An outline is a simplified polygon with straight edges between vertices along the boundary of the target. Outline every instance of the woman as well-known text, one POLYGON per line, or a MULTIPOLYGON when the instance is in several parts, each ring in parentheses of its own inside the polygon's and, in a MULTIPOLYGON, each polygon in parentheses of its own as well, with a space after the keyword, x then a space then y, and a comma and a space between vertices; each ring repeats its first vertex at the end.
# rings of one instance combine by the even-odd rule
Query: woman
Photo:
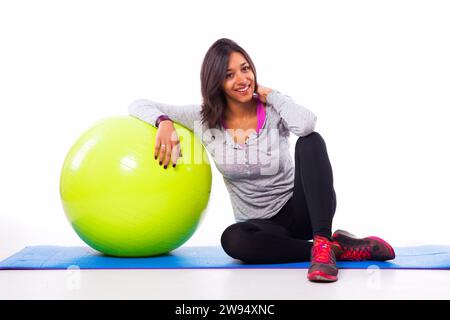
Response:
POLYGON ((246 51, 230 39, 219 39, 210 47, 204 59, 201 70, 201 88, 203 99, 203 105, 172 106, 145 100, 137 100, 128 107, 130 114, 158 127, 154 153, 155 158, 166 170, 171 160, 174 169, 181 152, 178 137, 172 121, 182 124, 196 133, 212 156, 218 169, 222 173, 231 201, 236 223, 226 228, 221 237, 221 244, 227 254, 246 263, 282 263, 300 261, 311 261, 307 276, 310 281, 336 282, 338 271, 335 260, 386 260, 395 258, 394 249, 385 241, 377 237, 358 238, 347 232, 340 230, 331 235, 332 221, 336 207, 336 197, 333 185, 333 175, 324 139, 315 130, 316 117, 311 111, 296 103, 288 96, 269 88, 258 86, 255 66, 246 51), (295 168, 290 155, 288 138, 291 132, 299 137, 295 147, 295 168))

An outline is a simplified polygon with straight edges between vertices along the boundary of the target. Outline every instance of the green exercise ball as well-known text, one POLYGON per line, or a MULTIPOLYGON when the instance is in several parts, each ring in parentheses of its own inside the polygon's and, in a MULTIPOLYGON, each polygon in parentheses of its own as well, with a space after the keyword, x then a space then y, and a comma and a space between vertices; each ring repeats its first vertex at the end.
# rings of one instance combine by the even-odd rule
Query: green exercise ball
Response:
POLYGON ((136 257, 160 255, 170 252, 187 241, 195 231, 207 207, 211 190, 212 174, 208 156, 202 144, 193 132, 178 124, 174 123, 180 141, 182 157, 178 159, 176 167, 172 168, 172 162, 165 170, 154 157, 154 147, 157 128, 132 116, 121 116, 104 119, 85 132, 75 143, 69 152, 64 162, 60 178, 60 195, 65 213, 72 226, 81 239, 91 247, 107 255, 127 257, 136 257))

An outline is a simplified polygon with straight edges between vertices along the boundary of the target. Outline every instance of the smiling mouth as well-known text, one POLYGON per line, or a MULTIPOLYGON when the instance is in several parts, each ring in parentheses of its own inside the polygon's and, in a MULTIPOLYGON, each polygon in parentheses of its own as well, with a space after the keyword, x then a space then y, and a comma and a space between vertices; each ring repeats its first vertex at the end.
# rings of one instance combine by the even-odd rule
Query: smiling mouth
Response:
POLYGON ((235 90, 238 91, 240 93, 247 93, 250 88, 250 85, 247 85, 246 87, 239 89, 235 90))

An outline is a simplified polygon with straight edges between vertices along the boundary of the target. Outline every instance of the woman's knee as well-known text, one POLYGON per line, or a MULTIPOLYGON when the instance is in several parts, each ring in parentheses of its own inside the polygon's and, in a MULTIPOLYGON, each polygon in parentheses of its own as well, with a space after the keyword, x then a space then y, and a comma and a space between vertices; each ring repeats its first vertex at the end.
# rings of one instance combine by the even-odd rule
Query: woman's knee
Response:
POLYGON ((325 142, 323 138, 319 133, 315 131, 306 136, 300 137, 299 137, 296 142, 296 149, 299 149, 308 146, 317 146, 321 147, 325 146, 325 142))
POLYGON ((237 247, 237 239, 239 236, 240 230, 239 223, 228 226, 223 232, 221 238, 221 243, 222 247, 227 254, 233 257, 237 247))
POLYGON ((243 243, 245 241, 245 237, 246 233, 254 231, 258 231, 258 228, 249 223, 243 222, 238 222, 227 227, 222 234, 221 239, 221 244, 224 251, 230 256, 236 259, 242 259, 242 256, 246 254, 243 252, 244 248, 243 243))

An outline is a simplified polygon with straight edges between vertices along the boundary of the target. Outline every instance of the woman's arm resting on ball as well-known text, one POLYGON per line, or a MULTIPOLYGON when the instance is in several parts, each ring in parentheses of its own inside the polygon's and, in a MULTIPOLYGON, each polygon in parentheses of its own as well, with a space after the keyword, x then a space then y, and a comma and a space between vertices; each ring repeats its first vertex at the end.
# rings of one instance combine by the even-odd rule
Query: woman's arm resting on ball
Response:
POLYGON ((272 90, 267 96, 267 104, 271 105, 279 114, 282 119, 283 125, 291 132, 298 136, 305 136, 314 131, 317 118, 313 112, 298 104, 290 97, 275 90, 272 90))
POLYGON ((143 99, 139 99, 130 104, 128 108, 129 114, 156 127, 156 122, 160 116, 167 115, 171 121, 161 121, 158 127, 154 152, 155 159, 159 161, 162 166, 166 169, 171 159, 174 167, 176 165, 178 157, 181 156, 181 148, 177 132, 173 125, 174 121, 193 131, 195 126, 196 120, 200 122, 201 116, 201 106, 197 105, 190 105, 176 106, 165 104, 143 99))
POLYGON ((201 105, 187 105, 177 106, 166 104, 156 102, 144 99, 139 99, 131 103, 128 108, 129 114, 155 126, 156 121, 160 115, 167 115, 172 120, 188 128, 193 131, 195 122, 201 120, 201 105))

